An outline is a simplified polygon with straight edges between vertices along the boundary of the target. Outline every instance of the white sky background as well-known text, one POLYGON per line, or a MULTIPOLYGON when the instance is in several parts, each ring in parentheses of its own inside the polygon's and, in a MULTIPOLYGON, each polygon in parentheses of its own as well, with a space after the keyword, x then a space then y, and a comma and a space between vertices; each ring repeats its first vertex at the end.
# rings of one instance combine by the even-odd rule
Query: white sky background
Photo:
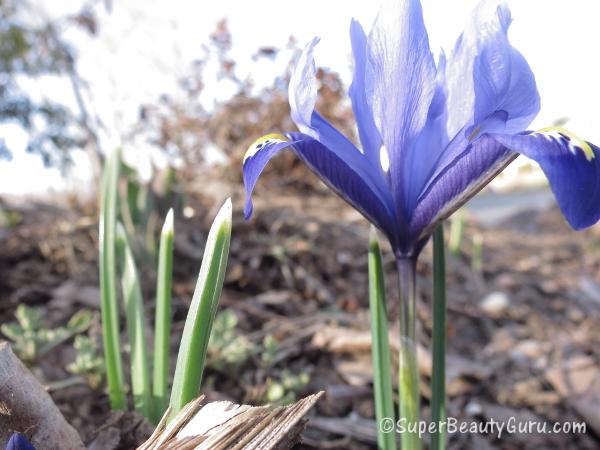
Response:
MULTIPOLYGON (((66 35, 77 46, 79 74, 88 82, 91 95, 88 101, 91 110, 98 112, 109 133, 104 139, 105 147, 116 144, 137 119, 139 104, 155 102, 162 93, 175 93, 177 79, 189 72, 191 62, 201 56, 201 50, 219 19, 227 18, 233 38, 232 55, 242 76, 248 73, 258 86, 268 85, 280 73, 287 58, 272 63, 262 57, 257 64, 250 58, 260 46, 284 47, 290 35, 294 35, 301 46, 316 34, 322 38, 316 52, 317 65, 329 67, 340 73, 347 86, 350 81, 351 57, 348 33, 350 18, 355 17, 368 31, 377 11, 378 1, 350 0, 342 1, 324 0, 280 1, 270 0, 224 0, 211 2, 182 0, 114 0, 111 13, 99 7, 99 36, 90 38, 75 30, 66 35)), ((531 128, 541 128, 562 117, 570 117, 568 128, 582 137, 600 144, 600 118, 597 112, 600 101, 600 39, 597 32, 600 4, 597 0, 508 0, 514 18, 509 35, 513 45, 524 54, 535 74, 542 101, 542 110, 531 128)), ((0 162, 0 193, 41 192, 66 186, 57 171, 43 169, 40 158, 16 150, 12 163, 0 162)), ((422 0, 432 49, 445 48, 448 53, 478 0, 422 0)), ((80 9, 80 0, 31 0, 44 10, 49 17, 57 17, 80 9)), ((64 98, 72 97, 67 84, 46 81, 33 83, 28 87, 39 96, 64 91, 64 98)), ((9 144, 24 145, 25 139, 14 127, 2 127, 0 131, 9 144)), ((128 157, 139 164, 147 163, 148 150, 140 147, 128 157)), ((205 92, 224 98, 229 92, 225 86, 215 87, 208 83, 205 92)), ((86 178, 85 158, 78 155, 80 178, 86 178)), ((202 99, 209 105, 213 99, 206 96, 202 99)))

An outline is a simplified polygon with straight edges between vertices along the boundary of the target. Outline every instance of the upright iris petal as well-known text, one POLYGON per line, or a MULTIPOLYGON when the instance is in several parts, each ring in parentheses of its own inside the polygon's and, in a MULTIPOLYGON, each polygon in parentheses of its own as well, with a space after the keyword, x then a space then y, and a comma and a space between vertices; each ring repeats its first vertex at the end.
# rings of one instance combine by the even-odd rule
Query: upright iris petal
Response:
POLYGON ((533 73, 522 55, 509 43, 507 34, 511 19, 510 11, 504 2, 484 0, 475 9, 464 31, 457 41, 448 62, 445 83, 448 96, 447 105, 449 113, 447 126, 448 136, 453 136, 465 127, 472 127, 471 132, 480 127, 480 132, 484 130, 486 120, 495 113, 501 111, 505 112, 506 132, 518 132, 526 128, 537 114, 541 105, 533 73))
POLYGON ((351 22, 350 34, 354 59, 354 74, 352 83, 349 89, 349 95, 352 101, 352 107, 356 119, 360 140, 363 146, 364 153, 374 166, 378 166, 382 168, 381 163, 382 140, 374 121, 373 115, 367 97, 365 85, 365 75, 367 52, 367 37, 360 23, 353 19, 351 22))
POLYGON ((390 185, 401 220, 408 222, 408 212, 406 208, 407 183, 410 183, 410 174, 405 171, 406 163, 411 152, 415 151, 415 141, 426 123, 431 102, 435 93, 436 69, 433 57, 429 48, 428 36, 424 24, 421 5, 418 1, 406 1, 386 0, 378 14, 368 39, 368 45, 365 75, 365 95, 371 107, 375 122, 389 156, 390 166, 390 185))
POLYGON ((398 258, 416 257, 436 225, 474 195, 520 153, 536 161, 545 173, 562 211, 569 223, 578 230, 600 220, 600 149, 565 130, 548 129, 535 132, 525 130, 541 108, 533 73, 525 59, 509 42, 507 33, 511 22, 510 12, 504 1, 490 0, 481 1, 448 57, 442 53, 436 66, 430 50, 420 2, 416 0, 385 0, 369 35, 356 20, 351 22, 350 33, 355 67, 349 93, 362 147, 362 152, 316 111, 317 83, 313 52, 318 40, 314 39, 308 44, 298 62, 290 82, 289 97, 292 117, 301 132, 261 138, 251 146, 244 160, 243 172, 247 195, 246 217, 252 212, 251 194, 260 174, 270 158, 284 148, 291 148, 321 179, 385 233, 398 258), (387 157, 390 167, 383 167, 382 162, 387 157))
POLYGON ((320 40, 317 36, 312 41, 308 43, 301 55, 297 63, 296 69, 292 74, 289 86, 289 100, 291 111, 291 116, 300 131, 307 135, 318 139, 319 131, 312 122, 317 95, 316 70, 313 55, 314 48, 320 40))
POLYGON ((380 192, 377 188, 370 185, 353 166, 318 141, 300 133, 288 133, 290 140, 285 136, 269 135, 262 140, 258 140, 251 148, 244 160, 243 171, 246 190, 246 204, 244 212, 246 218, 250 217, 253 209, 251 199, 253 189, 260 174, 270 159, 283 148, 291 148, 327 185, 358 210, 369 220, 389 236, 394 236, 398 228, 395 221, 395 216, 392 210, 388 191, 380 192))

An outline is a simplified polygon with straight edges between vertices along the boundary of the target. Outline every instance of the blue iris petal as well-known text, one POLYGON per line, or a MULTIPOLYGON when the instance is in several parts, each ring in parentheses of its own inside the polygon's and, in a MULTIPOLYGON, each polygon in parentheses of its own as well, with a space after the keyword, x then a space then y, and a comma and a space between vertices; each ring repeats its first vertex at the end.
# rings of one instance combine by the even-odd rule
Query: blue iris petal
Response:
POLYGON ((385 233, 398 256, 416 255, 436 225, 471 197, 520 153, 537 161, 547 176, 563 213, 573 228, 587 227, 600 219, 600 149, 563 131, 523 132, 539 111, 540 100, 533 74, 524 57, 510 45, 507 34, 511 21, 510 11, 502 0, 483 0, 477 7, 447 60, 442 52, 437 68, 431 53, 419 0, 385 0, 368 37, 358 22, 352 20, 350 32, 354 62, 353 80, 349 91, 363 152, 316 112, 317 84, 313 52, 319 38, 313 39, 305 48, 291 77, 289 89, 291 116, 301 132, 263 140, 250 149, 243 166, 247 199, 245 212, 248 217, 252 211, 251 193, 261 172, 269 160, 283 148, 289 147, 326 183, 385 233), (389 168, 382 168, 381 154, 389 157, 389 168))
POLYGON ((13 433, 8 442, 4 450, 34 450, 36 449, 32 446, 24 435, 20 433, 13 433))
POLYGON ((367 162, 365 156, 356 151, 363 164, 353 166, 346 160, 320 142, 302 133, 289 133, 290 141, 286 142, 277 141, 271 138, 268 143, 257 150, 252 150, 246 158, 243 167, 244 182, 246 190, 246 200, 245 215, 248 219, 252 213, 252 206, 251 197, 253 189, 260 174, 270 159, 283 149, 289 147, 331 188, 391 238, 396 235, 399 228, 395 218, 389 192, 379 190, 363 177, 364 167, 367 162))
POLYGON ((280 139, 270 138, 254 144, 254 148, 251 147, 246 154, 243 164, 243 175, 246 194, 246 198, 244 210, 244 215, 246 219, 250 218, 253 212, 252 193, 261 174, 270 159, 282 150, 289 147, 293 143, 283 136, 280 139))
POLYGON ((316 36, 307 45, 302 53, 292 74, 289 85, 288 94, 292 119, 301 132, 316 138, 318 134, 311 124, 317 96, 316 69, 313 56, 313 51, 320 39, 316 36))
MULTIPOLYGON (((467 27, 458 40, 448 60, 443 76, 437 76, 445 88, 446 128, 450 141, 442 147, 433 147, 429 159, 421 157, 423 167, 428 168, 416 199, 412 195, 411 224, 412 233, 419 234, 419 230, 428 232, 439 218, 449 214, 479 189, 510 160, 508 151, 501 145, 481 137, 488 133, 511 133, 522 131, 539 111, 539 97, 532 72, 525 60, 509 43, 507 33, 511 20, 509 10, 503 2, 484 0, 476 8, 467 27)), ((426 143, 431 141, 432 132, 427 131, 426 143)))
POLYGON ((442 52, 438 65, 437 86, 429 109, 426 123, 416 140, 411 151, 407 156, 407 160, 403 177, 407 180, 406 200, 406 210, 411 216, 419 196, 432 174, 442 153, 448 142, 445 126, 447 120, 446 99, 446 94, 443 83, 446 61, 445 56, 442 52))
POLYGON ((523 131, 539 111, 540 102, 533 73, 522 55, 509 43, 507 34, 511 19, 510 12, 505 3, 492 0, 483 0, 475 9, 465 30, 458 40, 449 59, 446 74, 449 118, 447 126, 449 136, 453 136, 466 126, 470 125, 477 126, 495 112, 502 110, 507 113, 507 133, 523 131))
POLYGON ((289 88, 289 95, 292 118, 302 133, 311 137, 323 144, 330 151, 336 154, 339 159, 343 160, 357 172, 361 177, 372 189, 390 197, 385 179, 378 160, 373 160, 366 156, 351 142, 316 111, 315 106, 317 94, 316 85, 316 70, 312 51, 320 39, 314 38, 305 48, 299 60, 293 73, 289 88))
POLYGON ((406 191, 410 181, 404 177, 408 154, 414 150, 414 144, 426 123, 430 107, 436 87, 436 66, 429 47, 428 37, 423 18, 421 6, 419 0, 385 0, 368 37, 367 66, 365 77, 366 96, 371 105, 374 120, 389 155, 389 180, 399 213, 406 221, 408 213, 406 209, 406 191))
POLYGON ((485 136, 470 144, 449 164, 432 178, 418 200, 410 225, 411 235, 413 240, 424 237, 432 233, 438 223, 451 214, 480 190, 509 163, 513 160, 516 154, 495 140, 485 136))
POLYGON ((381 169, 380 158, 380 154, 382 143, 381 137, 376 127, 371 109, 367 99, 365 88, 365 77, 367 50, 367 37, 362 27, 359 22, 352 20, 350 32, 354 59, 354 74, 352 82, 349 89, 349 95, 352 101, 352 106, 356 121, 360 139, 365 154, 372 163, 381 169))
POLYGON ((517 132, 526 128, 537 114, 540 107, 540 99, 537 90, 534 76, 528 64, 522 55, 509 44, 507 33, 511 21, 510 12, 505 5, 500 5, 496 11, 498 28, 494 37, 483 43, 475 60, 473 73, 475 94, 475 123, 478 123, 497 111, 505 111, 507 115, 506 132, 517 132))
POLYGON ((592 225, 600 219, 600 149, 594 145, 579 139, 565 130, 553 129, 546 131, 513 135, 492 135, 498 142, 532 159, 538 163, 546 175, 563 215, 574 229, 581 229, 592 225))

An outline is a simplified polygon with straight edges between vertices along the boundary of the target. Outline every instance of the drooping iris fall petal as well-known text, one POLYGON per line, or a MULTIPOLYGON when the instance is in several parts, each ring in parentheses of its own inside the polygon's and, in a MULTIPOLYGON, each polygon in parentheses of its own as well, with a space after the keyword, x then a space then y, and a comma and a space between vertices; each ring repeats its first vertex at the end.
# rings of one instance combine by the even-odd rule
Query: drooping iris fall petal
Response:
MULTIPOLYGON (((270 159, 283 149, 290 148, 335 192, 359 211, 369 220, 388 235, 393 236, 398 227, 395 222, 395 215, 391 209, 391 201, 388 191, 381 191, 367 181, 357 169, 362 165, 352 166, 335 152, 330 150, 318 141, 301 133, 289 133, 289 138, 279 135, 268 135, 251 146, 244 160, 243 168, 244 182, 246 190, 246 203, 244 212, 246 219, 251 216, 253 208, 251 198, 253 189, 260 174, 270 159)), ((366 159, 356 149, 359 158, 366 159)))
POLYGON ((573 228, 578 230, 595 224, 600 218, 600 149, 596 146, 579 138, 566 130, 558 128, 550 128, 536 132, 529 132, 512 135, 501 135, 495 134, 491 137, 503 145, 522 154, 538 163, 548 179, 551 188, 556 198, 562 213, 573 228))

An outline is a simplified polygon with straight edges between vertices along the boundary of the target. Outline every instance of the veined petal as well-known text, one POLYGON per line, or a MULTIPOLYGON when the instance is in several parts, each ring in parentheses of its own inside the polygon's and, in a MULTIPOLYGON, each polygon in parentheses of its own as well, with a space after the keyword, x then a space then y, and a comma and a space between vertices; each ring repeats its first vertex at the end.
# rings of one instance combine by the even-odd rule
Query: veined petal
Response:
POLYGON ((245 219, 249 219, 253 213, 252 193, 260 175, 271 158, 277 154, 280 150, 290 147, 293 143, 287 137, 280 134, 269 134, 263 136, 252 143, 246 152, 243 159, 243 176, 246 193, 246 198, 244 210, 245 219))
POLYGON ((301 133, 288 133, 287 136, 277 135, 267 135, 253 143, 246 154, 243 165, 244 182, 246 191, 246 203, 244 213, 246 218, 250 217, 252 213, 251 195, 260 174, 270 159, 281 150, 285 148, 290 148, 312 169, 314 173, 338 194, 360 212, 387 235, 391 243, 395 245, 399 232, 389 191, 381 191, 365 177, 364 168, 367 162, 364 155, 357 151, 356 153, 364 160, 357 166, 342 158, 336 153, 319 141, 301 133))
POLYGON ((373 113, 374 121, 389 155, 390 167, 390 181, 400 214, 406 215, 405 206, 405 187, 411 182, 404 177, 407 155, 412 149, 415 140, 425 125, 435 89, 436 68, 429 46, 427 32, 424 25, 421 5, 418 0, 385 0, 368 38, 367 65, 365 76, 365 91, 373 113))
POLYGON ((318 133, 313 128, 311 123, 318 92, 316 78, 316 69, 313 54, 314 48, 320 40, 318 37, 314 37, 306 46, 301 55, 291 76, 288 88, 288 95, 292 119, 301 132, 318 139, 318 133))
POLYGON ((372 161, 357 149, 352 142, 348 139, 319 114, 318 112, 314 111, 312 117, 312 124, 314 129, 318 131, 318 141, 326 148, 340 159, 344 161, 356 171, 374 191, 383 193, 391 200, 391 193, 387 184, 379 162, 372 161))
POLYGON ((504 1, 492 0, 482 0, 473 13, 471 20, 457 42, 448 63, 446 78, 446 84, 448 96, 448 135, 453 136, 466 127, 467 134, 501 131, 494 127, 500 125, 507 134, 520 131, 527 127, 539 110, 540 102, 533 74, 525 59, 508 41, 507 33, 511 20, 510 12, 504 1), (507 115, 504 123, 486 120, 501 110, 507 115))
POLYGON ((500 143, 536 161, 544 171, 563 214, 571 226, 575 229, 581 229, 592 225, 600 219, 600 149, 596 146, 579 138, 566 130, 559 128, 550 128, 535 132, 530 132, 514 135, 505 135, 495 134, 491 136, 500 143))
POLYGON ((379 159, 372 159, 365 155, 349 140, 334 127, 314 109, 317 96, 317 87, 316 72, 313 54, 313 48, 320 41, 316 37, 305 48, 295 68, 289 87, 289 99, 292 118, 302 133, 316 139, 333 152, 341 159, 346 161, 351 167, 360 168, 361 175, 372 187, 383 191, 387 190, 384 176, 379 159))
POLYGON ((449 164, 433 178, 419 199, 411 220, 410 227, 411 236, 415 239, 422 239, 428 237, 434 230, 437 224, 449 216, 473 196, 487 184, 511 162, 517 155, 499 142, 486 136, 482 136, 481 138, 471 143, 449 164))
POLYGON ((414 209, 419 196, 428 182, 435 170, 442 154, 448 143, 448 137, 446 133, 445 125, 447 118, 447 112, 445 104, 446 94, 443 85, 446 61, 443 51, 440 56, 437 68, 436 89, 429 109, 426 123, 421 132, 416 139, 411 151, 407 156, 407 161, 403 175, 407 181, 406 198, 406 209, 410 214, 414 209))
POLYGON ((360 140, 362 144, 364 153, 375 165, 381 166, 380 162, 382 141, 374 121, 372 112, 367 100, 365 82, 365 76, 367 52, 367 37, 362 27, 359 22, 353 19, 351 22, 350 32, 354 62, 354 73, 352 82, 349 89, 349 95, 352 101, 352 106, 358 129, 360 140))

